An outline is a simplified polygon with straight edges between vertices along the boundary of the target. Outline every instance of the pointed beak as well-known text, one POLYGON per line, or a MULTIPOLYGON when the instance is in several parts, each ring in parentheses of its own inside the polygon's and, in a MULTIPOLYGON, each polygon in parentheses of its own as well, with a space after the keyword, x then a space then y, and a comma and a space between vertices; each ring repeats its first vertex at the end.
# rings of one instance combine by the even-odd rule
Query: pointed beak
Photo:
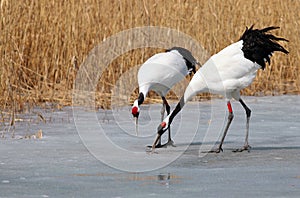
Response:
POLYGON ((138 132, 138 117, 135 117, 135 129, 136 135, 137 137, 139 133, 138 132))
POLYGON ((139 108, 135 106, 133 107, 132 108, 132 114, 135 120, 135 130, 137 137, 138 135, 138 122, 139 112, 139 108))
POLYGON ((158 126, 157 131, 157 135, 155 140, 152 146, 152 152, 154 152, 155 147, 161 136, 167 129, 166 126, 166 122, 163 122, 158 126))
POLYGON ((159 133, 158 133, 154 142, 152 146, 152 152, 154 152, 155 148, 157 144, 157 143, 159 140, 161 136, 159 133))

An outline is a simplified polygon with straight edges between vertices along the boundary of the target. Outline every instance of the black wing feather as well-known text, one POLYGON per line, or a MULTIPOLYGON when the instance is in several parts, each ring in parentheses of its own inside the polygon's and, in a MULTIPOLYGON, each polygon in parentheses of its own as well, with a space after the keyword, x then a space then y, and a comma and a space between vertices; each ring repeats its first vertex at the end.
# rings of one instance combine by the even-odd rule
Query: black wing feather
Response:
POLYGON ((190 51, 184 48, 180 47, 173 47, 171 48, 166 50, 166 52, 169 52, 173 50, 177 50, 183 57, 185 61, 186 65, 188 69, 189 70, 190 70, 194 73, 196 73, 196 69, 195 65, 198 64, 197 60, 195 59, 190 51))

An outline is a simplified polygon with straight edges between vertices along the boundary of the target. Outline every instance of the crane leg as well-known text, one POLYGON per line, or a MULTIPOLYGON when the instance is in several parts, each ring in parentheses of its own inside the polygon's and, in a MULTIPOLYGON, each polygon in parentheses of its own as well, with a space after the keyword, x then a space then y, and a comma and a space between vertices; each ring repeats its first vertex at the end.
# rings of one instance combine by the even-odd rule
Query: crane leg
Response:
POLYGON ((223 134, 221 141, 218 147, 215 149, 208 151, 208 153, 220 153, 221 151, 223 152, 222 146, 226 136, 231 123, 234 117, 231 104, 229 100, 227 103, 227 105, 229 113, 227 123, 225 128, 223 134))
MULTIPOLYGON (((174 142, 171 138, 171 130, 170 128, 172 127, 169 127, 168 130, 168 142, 164 145, 166 146, 170 146, 170 145, 174 147, 175 147, 174 142)), ((170 113, 170 106, 165 98, 166 97, 162 97, 163 103, 165 104, 166 112, 167 110, 167 115, 171 114, 170 113)))
MULTIPOLYGON (((161 135, 157 141, 157 143, 155 147, 156 148, 160 148, 170 146, 170 145, 175 147, 174 142, 171 138, 171 131, 169 126, 168 131, 168 142, 165 144, 161 144, 161 135)), ((164 114, 166 110, 168 116, 170 113, 170 107, 165 97, 162 97, 163 102, 163 106, 161 110, 161 123, 164 119, 164 114)))
MULTIPOLYGON (((161 111, 161 123, 164 119, 164 115, 166 107, 166 105, 164 101, 164 99, 163 100, 163 105, 161 111)), ((157 143, 154 144, 156 144, 155 148, 160 148, 164 146, 161 144, 161 135, 158 140, 157 138, 157 143)), ((163 98, 165 97, 161 97, 163 98)))
POLYGON ((248 107, 244 102, 242 99, 239 99, 240 104, 242 105, 245 110, 246 114, 246 131, 245 142, 243 147, 239 149, 233 150, 233 152, 239 152, 246 151, 246 149, 249 153, 251 148, 251 147, 248 142, 249 130, 249 125, 251 113, 251 111, 248 107))

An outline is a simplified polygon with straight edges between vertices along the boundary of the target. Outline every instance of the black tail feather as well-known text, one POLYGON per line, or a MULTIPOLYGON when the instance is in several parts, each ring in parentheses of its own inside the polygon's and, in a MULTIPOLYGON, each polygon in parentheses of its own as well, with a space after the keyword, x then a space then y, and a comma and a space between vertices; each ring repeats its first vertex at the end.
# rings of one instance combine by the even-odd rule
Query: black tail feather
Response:
POLYGON ((270 58, 273 52, 278 51, 287 54, 289 53, 285 48, 280 45, 277 41, 284 41, 288 42, 288 40, 284 38, 278 37, 275 36, 269 33, 268 32, 272 30, 279 29, 279 27, 273 26, 268 27, 261 29, 253 29, 254 25, 253 25, 249 28, 247 28, 239 40, 243 40, 243 47, 242 49, 244 53, 245 58, 246 58, 261 65, 262 69, 266 68, 265 67, 265 62, 268 62, 270 65, 270 58))
MULTIPOLYGON (((267 27, 263 29, 259 30, 260 32, 264 33, 275 29, 279 29, 281 27, 275 26, 269 26, 271 27, 267 27)), ((253 28, 254 26, 255 25, 250 26, 253 28)))
POLYGON ((169 52, 173 50, 176 50, 181 54, 185 61, 187 66, 188 70, 192 72, 189 74, 196 73, 196 64, 198 64, 198 61, 195 59, 190 51, 184 48, 180 47, 173 47, 171 48, 166 50, 166 52, 169 52))

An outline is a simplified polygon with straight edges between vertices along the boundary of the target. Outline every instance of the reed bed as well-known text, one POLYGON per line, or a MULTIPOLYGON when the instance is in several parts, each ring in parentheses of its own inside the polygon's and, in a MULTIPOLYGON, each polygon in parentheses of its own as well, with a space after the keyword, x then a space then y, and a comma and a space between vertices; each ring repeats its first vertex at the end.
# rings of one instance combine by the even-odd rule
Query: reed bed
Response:
MULTIPOLYGON (((212 55, 231 43, 237 41, 247 26, 254 24, 258 28, 273 25, 282 27, 274 33, 288 39, 291 42, 282 44, 291 52, 288 56, 279 53, 274 56, 270 65, 263 71, 259 71, 256 81, 248 88, 242 91, 242 94, 259 96, 266 95, 299 94, 300 86, 299 67, 298 63, 300 52, 300 19, 299 15, 300 1, 292 0, 271 0, 267 1, 255 0, 216 0, 208 1, 204 0, 194 1, 172 0, 166 1, 152 0, 126 1, 72 0, 66 1, 52 0, 26 1, 8 0, 0 0, 0 61, 0 104, 2 111, 10 110, 14 112, 23 111, 33 106, 51 102, 60 106, 72 104, 72 89, 77 70, 93 48, 107 38, 123 30, 141 26, 157 26, 173 28, 191 36, 200 43, 212 55)), ((117 80, 132 67, 142 64, 146 59, 163 49, 145 48, 130 51, 116 58, 107 68, 99 80, 96 92, 96 102, 98 108, 110 108, 112 90, 117 80)), ((129 103, 133 101, 137 95, 137 88, 130 95, 129 103)), ((157 96, 152 94, 154 100, 151 102, 156 102, 157 96)), ((168 97, 176 99, 172 92, 168 97)), ((210 97, 206 93, 203 97, 210 97)))

